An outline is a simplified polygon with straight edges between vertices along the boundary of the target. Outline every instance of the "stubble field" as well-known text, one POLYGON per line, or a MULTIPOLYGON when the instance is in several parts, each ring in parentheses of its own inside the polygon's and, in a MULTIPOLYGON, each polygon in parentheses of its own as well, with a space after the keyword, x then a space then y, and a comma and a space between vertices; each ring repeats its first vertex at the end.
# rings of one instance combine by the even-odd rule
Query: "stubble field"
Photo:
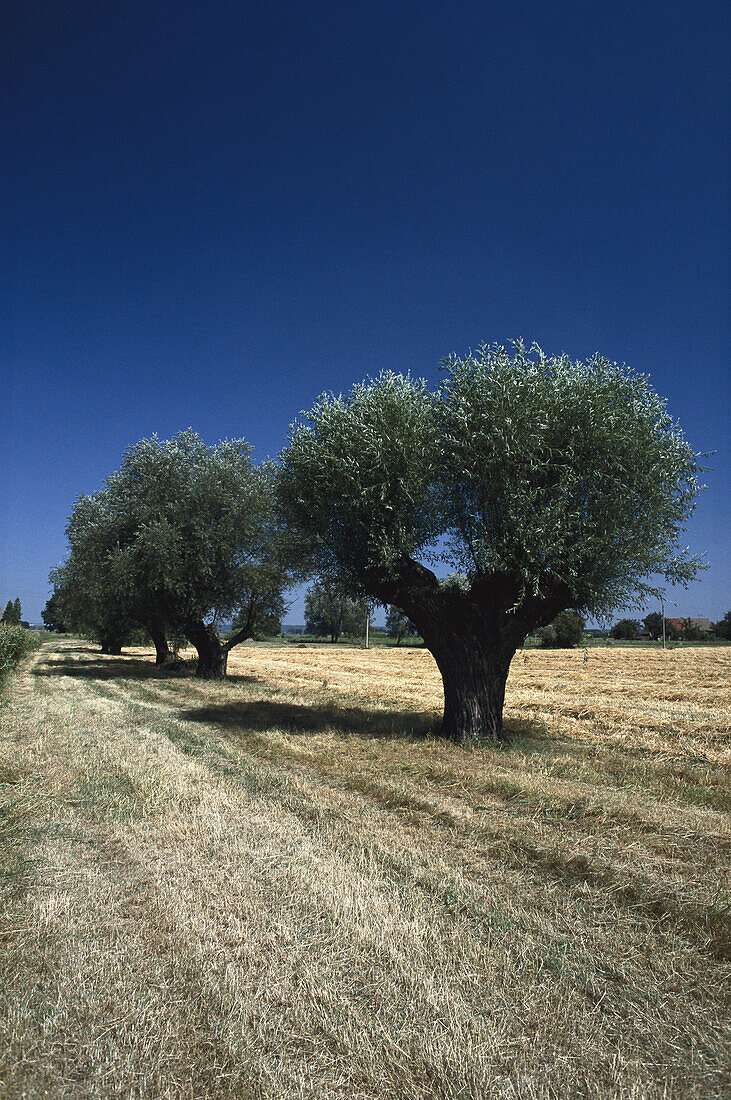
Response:
POLYGON ((188 671, 159 674, 147 650, 106 658, 82 641, 56 639, 27 661, 0 700, 0 1097, 30 1098, 376 1098, 727 1097, 731 1062, 730 861, 731 649, 635 650, 525 651, 512 664, 507 697, 508 744, 502 749, 461 749, 434 738, 442 695, 436 667, 425 650, 246 645, 231 656, 228 683, 198 683, 188 671))

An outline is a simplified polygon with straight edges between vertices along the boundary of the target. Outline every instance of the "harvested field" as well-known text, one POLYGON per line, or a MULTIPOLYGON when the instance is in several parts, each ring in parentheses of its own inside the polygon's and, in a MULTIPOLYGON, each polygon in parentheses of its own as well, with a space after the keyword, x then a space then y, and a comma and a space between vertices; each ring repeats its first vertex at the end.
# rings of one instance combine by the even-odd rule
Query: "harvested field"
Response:
POLYGON ((731 707, 731 649, 633 650, 525 651, 513 661, 507 696, 508 745, 500 749, 460 749, 435 738, 442 692, 434 663, 425 650, 246 645, 232 653, 227 683, 198 683, 187 670, 159 674, 148 651, 106 658, 82 641, 53 641, 28 660, 0 701, 0 851, 3 897, 0 919, 0 1096, 30 1098, 430 1098, 726 1097, 731 1063, 729 914, 731 707))

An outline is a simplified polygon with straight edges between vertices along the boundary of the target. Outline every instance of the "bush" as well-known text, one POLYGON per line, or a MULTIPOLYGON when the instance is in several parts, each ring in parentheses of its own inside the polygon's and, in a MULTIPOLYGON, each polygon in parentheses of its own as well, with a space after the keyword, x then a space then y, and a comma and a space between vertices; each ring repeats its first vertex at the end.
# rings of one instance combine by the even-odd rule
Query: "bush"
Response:
POLYGON ((617 640, 634 640, 638 637, 640 626, 638 621, 628 618, 624 618, 615 624, 611 630, 611 636, 617 640))
POLYGON ((0 624, 0 683, 5 678, 15 665, 30 652, 38 647, 41 641, 41 635, 17 625, 0 624))
POLYGON ((574 648, 582 641, 585 624, 584 618, 573 610, 566 610, 559 613, 550 625, 538 632, 542 648, 574 648))
POLYGON ((731 610, 726 612, 726 614, 722 620, 714 624, 714 632, 717 637, 731 642, 731 610))

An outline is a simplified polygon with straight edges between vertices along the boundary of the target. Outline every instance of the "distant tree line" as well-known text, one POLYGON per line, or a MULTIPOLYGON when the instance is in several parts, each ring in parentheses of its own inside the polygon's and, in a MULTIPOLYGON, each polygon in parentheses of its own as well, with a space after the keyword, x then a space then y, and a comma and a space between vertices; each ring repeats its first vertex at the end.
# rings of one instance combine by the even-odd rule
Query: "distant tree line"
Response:
MULTIPOLYGON (((580 644, 585 635, 586 626, 583 618, 577 611, 567 610, 560 613, 551 624, 539 630, 536 635, 541 645, 547 648, 571 648, 580 644)), ((655 642, 663 637, 663 616, 658 612, 651 612, 641 620, 627 617, 616 621, 607 633, 613 640, 634 641, 645 635, 655 642)), ((682 620, 680 629, 670 619, 664 618, 666 640, 699 641, 705 639, 731 639, 731 611, 723 619, 712 625, 712 630, 704 631, 689 618, 682 620)))
POLYGON ((654 642, 665 636, 666 640, 698 641, 716 638, 726 640, 731 639, 731 612, 727 612, 725 617, 717 623, 711 623, 711 630, 704 630, 690 618, 681 619, 679 624, 662 616, 660 612, 653 612, 641 619, 624 618, 615 623, 610 630, 611 637, 617 640, 635 640, 645 634, 654 642))
POLYGON ((484 346, 464 359, 446 359, 438 386, 389 372, 355 387, 348 396, 323 395, 292 432, 277 463, 254 464, 250 446, 240 438, 209 447, 190 429, 167 441, 151 438, 132 447, 98 492, 77 499, 67 525, 69 556, 52 574, 54 589, 46 621, 93 635, 106 653, 116 653, 133 631, 144 629, 155 644, 158 664, 171 660, 171 638, 184 637, 196 650, 198 676, 223 678, 231 648, 270 629, 282 615, 285 589, 295 580, 316 577, 306 604, 307 628, 334 640, 348 631, 365 608, 375 603, 389 608, 389 631, 398 644, 414 629, 436 660, 444 685, 443 734, 458 741, 501 740, 506 679, 512 657, 528 635, 543 629, 546 644, 577 644, 585 616, 599 617, 662 593, 656 579, 685 586, 704 564, 677 546, 699 490, 697 458, 646 379, 597 355, 582 364, 517 342, 512 349, 484 346), (224 636, 221 625, 232 620, 232 634, 224 636))

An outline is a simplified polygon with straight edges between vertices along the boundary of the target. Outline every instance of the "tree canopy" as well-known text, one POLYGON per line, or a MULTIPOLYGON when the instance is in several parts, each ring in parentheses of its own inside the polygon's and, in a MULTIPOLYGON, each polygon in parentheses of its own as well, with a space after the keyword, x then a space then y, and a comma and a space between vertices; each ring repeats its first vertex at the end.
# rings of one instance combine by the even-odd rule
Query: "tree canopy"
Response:
POLYGON ((659 593, 662 580, 686 585, 702 563, 677 544, 699 488, 697 458, 646 378, 599 355, 578 363, 565 355, 550 357, 519 342, 511 349, 484 346, 462 360, 454 356, 444 362, 442 382, 431 391, 424 381, 389 372, 354 387, 348 396, 322 395, 302 423, 291 428, 289 446, 281 455, 280 490, 285 514, 307 541, 319 568, 356 576, 367 595, 396 606, 413 621, 437 661, 445 683, 445 732, 456 738, 501 737, 505 678, 512 655, 530 630, 548 623, 565 607, 596 617, 659 593))
POLYGON ((145 625, 162 651, 167 652, 166 631, 182 632, 198 650, 198 674, 213 677, 225 675, 228 652, 238 643, 264 629, 283 609, 282 592, 288 580, 284 537, 277 524, 270 468, 253 464, 250 446, 243 440, 229 440, 210 448, 190 429, 165 442, 153 437, 128 448, 119 470, 109 476, 103 489, 94 495, 77 499, 67 530, 70 546, 69 559, 54 576, 64 612, 73 620, 93 621, 98 634, 111 617, 121 629, 133 622, 145 625), (219 623, 236 615, 236 630, 225 642, 219 637, 219 623))
POLYGON ((560 612, 549 625, 541 629, 540 634, 541 645, 545 648, 574 648, 582 642, 585 626, 585 622, 582 616, 572 609, 567 609, 560 612))
POLYGON ((67 628, 92 637, 99 641, 104 652, 119 653, 129 631, 135 623, 133 603, 130 588, 121 572, 119 559, 120 519, 113 496, 106 487, 94 494, 79 496, 75 502, 66 527, 69 551, 66 561, 51 571, 54 607, 67 628))
POLYGON ((59 596, 55 588, 51 595, 47 601, 41 613, 41 617, 45 627, 49 632, 63 633, 67 633, 68 629, 61 606, 59 596))
POLYGON ((714 633, 719 637, 727 640, 731 640, 731 610, 726 612, 725 616, 718 622, 714 624, 714 633))
POLYGON ((612 626, 610 633, 612 638, 616 640, 635 640, 638 636, 640 628, 640 624, 637 620, 629 618, 622 618, 612 626))
POLYGON ((329 636, 332 643, 336 643, 342 634, 354 634, 360 631, 365 613, 362 604, 354 598, 343 581, 333 577, 324 576, 316 580, 308 589, 305 596, 305 633, 320 636, 329 636))
POLYGON ((20 625, 22 614, 20 600, 17 596, 14 601, 8 599, 8 601, 0 621, 7 625, 20 625))
POLYGON ((672 638, 677 636, 677 631, 672 623, 666 617, 663 621, 663 615, 659 612, 651 612, 643 618, 643 624, 651 639, 658 640, 663 636, 663 624, 666 638, 672 638))
POLYGON ((416 631, 412 622, 395 607, 390 607, 387 612, 385 625, 387 635, 395 640, 397 647, 401 642, 405 638, 414 636, 416 631))

